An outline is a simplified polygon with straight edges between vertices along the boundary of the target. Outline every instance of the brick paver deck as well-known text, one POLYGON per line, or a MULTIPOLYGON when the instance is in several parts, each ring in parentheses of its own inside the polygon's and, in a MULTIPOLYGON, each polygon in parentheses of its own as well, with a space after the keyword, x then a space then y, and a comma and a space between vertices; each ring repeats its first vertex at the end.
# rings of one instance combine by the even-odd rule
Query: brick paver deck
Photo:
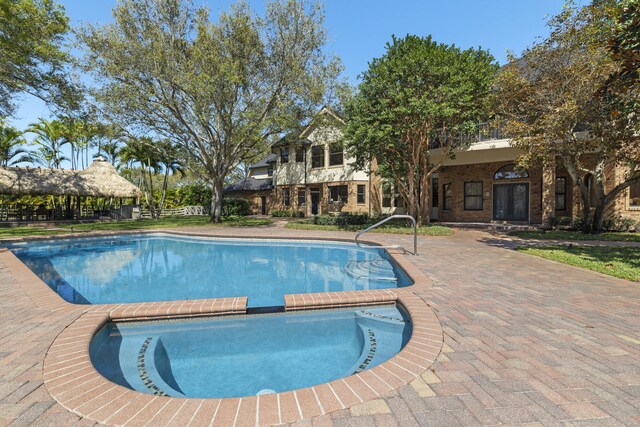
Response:
MULTIPOLYGON (((546 425, 640 425, 640 285, 538 258, 506 249, 492 236, 478 231, 459 231, 454 236, 442 238, 419 237, 419 256, 410 258, 411 262, 433 280, 433 287, 418 293, 437 313, 445 334, 444 350, 432 367, 411 383, 385 395, 350 408, 297 423, 304 425, 369 426, 533 424, 546 425)), ((47 310, 36 307, 22 290, 15 286, 15 279, 0 264, 0 425, 89 425, 93 422, 70 413, 52 399, 44 385, 42 371, 45 354, 56 336, 81 315, 81 310, 47 310)), ((268 227, 260 230, 262 236, 299 236, 301 231, 268 227)), ((256 229, 217 229, 195 231, 232 235, 256 235, 256 229)), ((410 245, 411 236, 375 236, 379 240, 410 245)), ((305 232, 307 236, 351 238, 353 233, 305 232)), ((178 423, 188 425, 186 414, 178 423)))

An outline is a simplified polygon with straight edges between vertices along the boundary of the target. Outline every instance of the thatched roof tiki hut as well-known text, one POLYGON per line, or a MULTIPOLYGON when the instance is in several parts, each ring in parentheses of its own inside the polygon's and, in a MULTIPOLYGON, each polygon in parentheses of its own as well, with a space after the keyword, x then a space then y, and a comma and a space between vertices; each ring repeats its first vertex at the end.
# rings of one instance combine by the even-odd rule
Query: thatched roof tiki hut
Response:
MULTIPOLYGON (((21 167, 8 167, 0 168, 0 194, 4 195, 25 196, 66 196, 66 219, 73 219, 74 213, 71 209, 71 196, 76 198, 77 217, 81 218, 81 201, 83 197, 97 197, 121 199, 137 199, 141 194, 140 190, 133 184, 118 174, 117 170, 103 158, 99 157, 85 170, 73 170, 21 167)), ((40 206, 39 212, 21 212, 18 219, 34 220, 39 219, 53 219, 49 211, 46 215, 40 206)))

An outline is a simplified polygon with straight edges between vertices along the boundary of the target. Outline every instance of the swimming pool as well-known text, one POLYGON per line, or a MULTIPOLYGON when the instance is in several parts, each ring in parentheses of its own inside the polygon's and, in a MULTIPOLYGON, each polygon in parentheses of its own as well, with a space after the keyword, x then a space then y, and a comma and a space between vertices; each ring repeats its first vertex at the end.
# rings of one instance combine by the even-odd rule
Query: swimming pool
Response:
POLYGON ((412 283, 409 277, 384 250, 373 247, 361 248, 354 244, 331 242, 187 237, 158 233, 44 241, 14 244, 10 248, 17 257, 66 301, 79 304, 130 303, 248 296, 248 308, 283 306, 285 294, 394 288, 407 286, 412 283))
POLYGON ((160 321, 137 323, 111 323, 102 328, 93 339, 90 348, 92 363, 101 374, 117 384, 146 393, 178 397, 238 397, 287 391, 307 387, 345 377, 371 368, 389 359, 401 350, 410 338, 412 328, 408 313, 396 306, 264 315, 238 316, 180 321, 160 321))

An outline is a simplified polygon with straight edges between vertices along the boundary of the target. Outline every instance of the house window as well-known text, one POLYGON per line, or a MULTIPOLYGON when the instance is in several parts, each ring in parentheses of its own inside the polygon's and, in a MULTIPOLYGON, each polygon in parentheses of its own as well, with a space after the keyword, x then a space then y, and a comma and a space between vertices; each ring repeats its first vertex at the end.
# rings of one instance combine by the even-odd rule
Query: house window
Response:
POLYGON ((388 181, 384 181, 382 185, 382 207, 390 208, 391 206, 392 195, 391 190, 392 192, 392 187, 390 183, 388 181))
POLYGON ((329 161, 329 166, 343 165, 343 148, 341 145, 337 144, 333 144, 330 146, 329 161))
POLYGON ((281 150, 281 154, 280 159, 281 157, 281 163, 288 163, 289 157, 289 152, 288 148, 282 148, 281 150))
POLYGON ((366 186, 364 185, 357 185, 357 203, 360 204, 365 204, 366 202, 366 186))
POLYGON ((302 188, 300 189, 298 189, 297 198, 298 198, 297 205, 301 207, 301 206, 305 206, 306 202, 306 189, 302 188))
POLYGON ((566 178, 562 177, 557 177, 555 183, 555 211, 562 211, 566 210, 566 178))
POLYGON ((432 203, 432 207, 435 207, 433 208, 439 207, 439 199, 438 182, 438 178, 432 178, 431 194, 432 200, 431 198, 432 203))
POLYGON ((508 164, 498 169, 494 175, 494 180, 509 179, 515 179, 528 178, 529 176, 528 171, 525 169, 517 167, 517 165, 513 164, 508 164))
POLYGON ((312 166, 313 168, 317 168, 324 167, 325 161, 325 151, 323 146, 313 146, 312 149, 312 166))
POLYGON ((282 202, 283 206, 290 206, 290 189, 288 188, 284 188, 282 191, 282 202))
POLYGON ((480 181, 475 181, 471 182, 464 182, 464 210, 483 210, 483 198, 482 194, 483 190, 483 183, 480 181))
POLYGON ((446 210, 451 210, 452 204, 452 197, 451 184, 444 184, 443 187, 443 209, 446 210))
POLYGON ((636 182, 636 183, 631 185, 629 188, 629 207, 638 208, 640 208, 640 182, 636 182))
POLYGON ((348 199, 348 188, 345 184, 340 186, 333 186, 329 187, 329 194, 330 198, 329 202, 332 203, 340 202, 343 203, 347 203, 348 199))
POLYGON ((400 194, 394 186, 394 207, 404 207, 404 201, 400 194))
POLYGON ((304 161, 304 147, 300 146, 301 147, 296 147, 295 154, 295 162, 300 163, 304 161))
POLYGON ((273 168, 271 167, 269 167, 267 171, 267 175, 270 177, 273 176, 273 168))

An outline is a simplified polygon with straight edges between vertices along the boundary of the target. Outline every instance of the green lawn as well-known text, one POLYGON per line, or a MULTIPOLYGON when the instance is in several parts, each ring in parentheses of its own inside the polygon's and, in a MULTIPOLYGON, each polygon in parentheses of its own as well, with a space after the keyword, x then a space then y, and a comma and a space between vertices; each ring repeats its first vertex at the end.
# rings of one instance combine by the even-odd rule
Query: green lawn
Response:
MULTIPOLYGON (((285 227, 290 229, 313 230, 344 231, 350 231, 357 232, 362 230, 370 225, 346 225, 342 226, 334 225, 318 225, 308 222, 308 220, 289 222, 285 227)), ((418 227, 418 234, 428 236, 448 236, 454 233, 451 228, 435 225, 424 226, 418 227)), ((387 226, 383 225, 370 231, 374 233, 413 234, 413 228, 394 225, 387 226)))
POLYGON ((70 224, 58 225, 52 229, 48 229, 36 227, 24 227, 0 228, 0 238, 7 237, 16 237, 42 235, 53 235, 65 233, 82 233, 92 231, 101 231, 136 230, 158 228, 171 228, 191 226, 208 226, 255 227, 268 225, 272 223, 269 219, 246 217, 232 217, 224 218, 223 222, 219 224, 212 224, 207 216, 189 216, 187 217, 171 217, 154 220, 149 219, 101 222, 77 224, 70 224))
POLYGON ((547 246, 527 247, 521 247, 516 250, 537 256, 571 265, 588 269, 609 275, 637 282, 640 281, 640 248, 636 247, 586 246, 572 245, 574 246, 556 245, 551 245, 547 246))
POLYGON ((551 240, 585 241, 583 240, 617 241, 621 241, 640 242, 640 233, 622 232, 605 232, 598 234, 589 234, 578 231, 553 230, 549 231, 515 231, 508 234, 519 238, 528 239, 551 240))

